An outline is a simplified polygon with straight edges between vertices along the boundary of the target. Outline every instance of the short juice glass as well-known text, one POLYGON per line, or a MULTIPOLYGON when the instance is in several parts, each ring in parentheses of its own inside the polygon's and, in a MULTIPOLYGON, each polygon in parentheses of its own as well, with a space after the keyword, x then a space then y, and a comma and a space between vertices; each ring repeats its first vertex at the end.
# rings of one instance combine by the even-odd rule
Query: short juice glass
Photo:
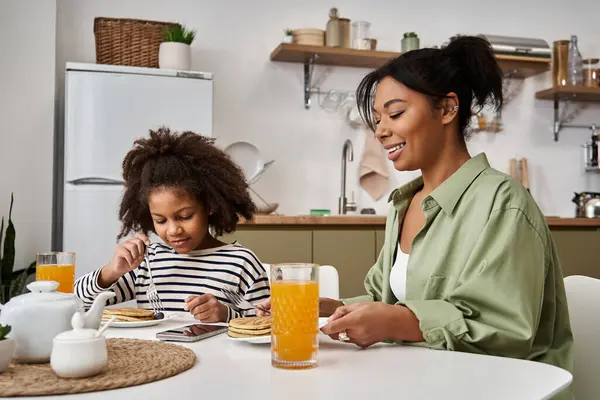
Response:
POLYGON ((74 289, 75 273, 75 253, 67 252, 47 252, 43 253, 37 253, 36 264, 36 281, 55 281, 59 283, 57 290, 58 292, 69 293, 73 293, 74 289))
POLYGON ((271 355, 272 365, 279 368, 290 369, 307 369, 317 367, 319 300, 318 264, 291 263, 289 264, 277 264, 271 265, 271 304, 272 326, 271 355))

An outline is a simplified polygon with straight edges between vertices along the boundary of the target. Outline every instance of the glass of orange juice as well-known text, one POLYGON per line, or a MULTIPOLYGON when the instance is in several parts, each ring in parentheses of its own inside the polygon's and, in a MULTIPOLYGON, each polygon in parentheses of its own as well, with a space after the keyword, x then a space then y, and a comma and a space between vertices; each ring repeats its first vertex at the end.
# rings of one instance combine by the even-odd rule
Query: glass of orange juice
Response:
POLYGON ((271 358, 273 366, 286 369, 305 369, 317 367, 318 338, 319 295, 318 276, 318 264, 292 263, 290 264, 271 264, 271 307, 272 323, 271 358))
POLYGON ((43 253, 37 253, 36 264, 36 280, 55 281, 59 283, 57 290, 58 292, 73 293, 74 289, 75 271, 75 253, 69 252, 45 252, 43 253))

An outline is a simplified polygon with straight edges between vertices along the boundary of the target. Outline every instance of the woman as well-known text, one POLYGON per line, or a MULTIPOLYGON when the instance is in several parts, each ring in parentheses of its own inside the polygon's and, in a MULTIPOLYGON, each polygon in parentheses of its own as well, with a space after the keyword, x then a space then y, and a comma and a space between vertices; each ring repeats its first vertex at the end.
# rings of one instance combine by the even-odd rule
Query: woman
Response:
POLYGON ((332 316, 322 331, 332 337, 366 347, 381 341, 394 341, 440 349, 462 351, 541 361, 572 370, 572 339, 562 274, 555 245, 544 217, 529 193, 515 180, 491 168, 484 153, 471 158, 465 143, 473 109, 490 103, 498 109, 502 106, 502 72, 497 64, 489 43, 478 37, 460 37, 442 49, 424 49, 408 52, 366 76, 357 90, 359 109, 398 171, 422 170, 422 177, 394 191, 389 198, 392 206, 387 219, 385 243, 377 261, 365 279, 367 295, 343 300, 321 299, 321 316, 332 316))

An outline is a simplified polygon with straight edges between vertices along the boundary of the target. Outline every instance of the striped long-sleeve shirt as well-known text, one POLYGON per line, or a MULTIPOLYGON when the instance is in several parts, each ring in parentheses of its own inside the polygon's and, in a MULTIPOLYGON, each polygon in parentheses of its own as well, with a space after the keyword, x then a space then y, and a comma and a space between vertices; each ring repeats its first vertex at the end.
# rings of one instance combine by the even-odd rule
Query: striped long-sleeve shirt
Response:
MULTIPOLYGON (((172 248, 161 243, 153 243, 149 245, 148 254, 153 280, 166 311, 184 312, 185 299, 190 296, 208 293, 213 295, 222 303, 228 306, 228 319, 244 316, 254 315, 254 310, 239 313, 232 304, 222 293, 220 289, 225 288, 236 291, 252 304, 270 297, 269 282, 264 267, 252 251, 237 243, 224 245, 216 248, 192 251, 188 254, 178 254, 172 248)), ((145 292, 150 284, 147 266, 143 263, 137 268, 127 273, 110 287, 103 290, 98 283, 101 268, 79 278, 75 283, 75 294, 83 301, 85 308, 89 308, 98 294, 109 289, 117 295, 108 301, 108 306, 135 299, 140 308, 152 309, 145 292)))

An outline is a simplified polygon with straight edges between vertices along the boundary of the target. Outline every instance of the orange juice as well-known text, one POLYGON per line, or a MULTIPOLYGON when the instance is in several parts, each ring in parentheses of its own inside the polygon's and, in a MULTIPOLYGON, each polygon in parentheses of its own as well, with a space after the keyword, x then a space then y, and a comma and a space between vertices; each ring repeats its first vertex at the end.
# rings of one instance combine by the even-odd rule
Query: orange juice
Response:
POLYGON ((274 364, 279 367, 295 369, 311 368, 316 366, 316 357, 318 346, 319 287, 317 281, 305 281, 283 280, 271 282, 271 312, 273 317, 272 324, 272 349, 274 364))
POLYGON ((73 293, 75 276, 75 265, 36 265, 36 280, 51 280, 59 283, 58 292, 73 293))

